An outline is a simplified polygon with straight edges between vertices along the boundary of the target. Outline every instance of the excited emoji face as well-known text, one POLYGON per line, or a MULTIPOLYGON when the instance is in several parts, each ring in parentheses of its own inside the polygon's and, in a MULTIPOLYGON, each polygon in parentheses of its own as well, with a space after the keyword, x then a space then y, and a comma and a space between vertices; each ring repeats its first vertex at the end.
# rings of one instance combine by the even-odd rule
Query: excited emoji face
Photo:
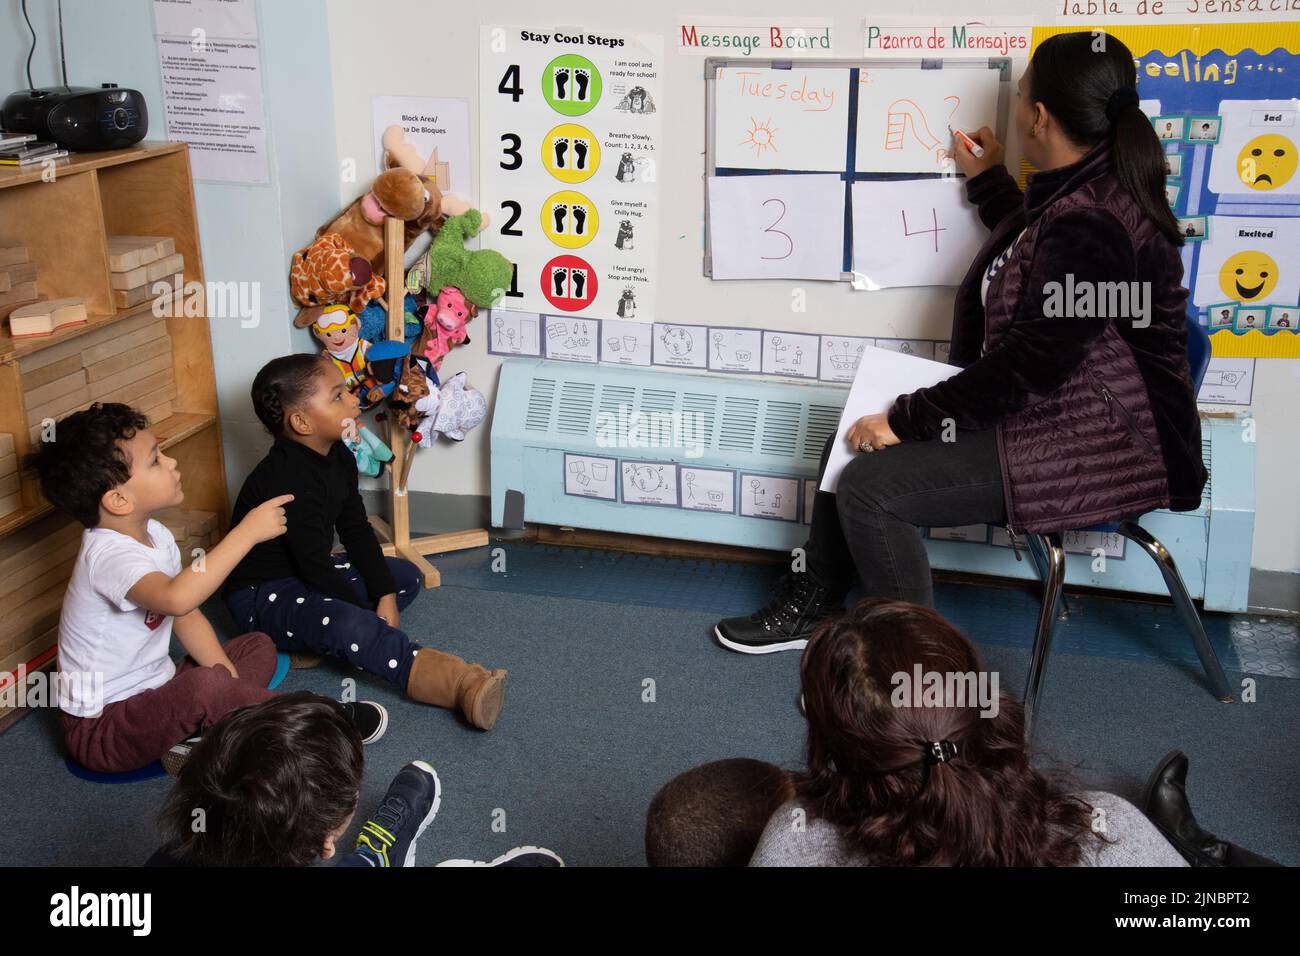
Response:
POLYGON ((1238 173, 1243 183, 1254 190, 1267 191, 1280 187, 1290 180, 1297 170, 1297 148, 1290 140, 1279 134, 1265 134, 1256 137, 1245 144, 1238 156, 1238 173))
POLYGON ((1242 251, 1228 258, 1222 266, 1219 276, 1220 286, 1227 297, 1244 302, 1261 301, 1273 291, 1277 282, 1277 266, 1273 259, 1265 253, 1257 251, 1242 251))

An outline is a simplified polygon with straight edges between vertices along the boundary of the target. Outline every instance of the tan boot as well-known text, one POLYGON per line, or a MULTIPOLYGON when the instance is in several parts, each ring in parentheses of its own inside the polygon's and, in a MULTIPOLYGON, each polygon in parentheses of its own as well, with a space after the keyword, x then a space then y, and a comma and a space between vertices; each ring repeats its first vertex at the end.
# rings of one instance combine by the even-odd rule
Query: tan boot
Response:
POLYGON ((417 701, 450 709, 458 709, 473 726, 486 730, 492 729, 502 709, 507 671, 500 668, 490 672, 480 665, 467 663, 460 657, 431 648, 420 648, 408 676, 407 695, 417 701))

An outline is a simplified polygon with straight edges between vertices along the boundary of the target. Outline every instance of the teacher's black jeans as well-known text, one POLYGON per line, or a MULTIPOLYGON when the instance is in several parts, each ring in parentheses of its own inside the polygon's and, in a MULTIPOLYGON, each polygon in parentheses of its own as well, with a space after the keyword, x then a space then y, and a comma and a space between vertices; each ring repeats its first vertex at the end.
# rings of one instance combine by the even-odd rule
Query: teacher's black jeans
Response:
MULTIPOLYGON (((929 562, 920 528, 1006 522, 1005 503, 995 429, 956 432, 954 441, 905 442, 872 452, 858 453, 841 474, 836 493, 816 492, 809 539, 805 547, 808 571, 841 600, 854 582, 854 571, 865 595, 902 600, 933 607, 933 592, 929 562)), ((824 472, 833 443, 844 438, 833 434, 823 450, 818 476, 824 472)))

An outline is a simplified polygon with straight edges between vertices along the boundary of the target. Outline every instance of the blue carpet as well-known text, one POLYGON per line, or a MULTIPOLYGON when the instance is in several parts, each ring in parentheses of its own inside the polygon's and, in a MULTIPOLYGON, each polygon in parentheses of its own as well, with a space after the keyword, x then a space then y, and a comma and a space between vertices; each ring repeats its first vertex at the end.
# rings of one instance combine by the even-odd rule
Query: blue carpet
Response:
MULTIPOLYGON (((442 809, 419 845, 421 866, 454 857, 488 859, 523 842, 551 847, 571 865, 643 865, 643 818, 649 799, 670 776, 701 763, 729 756, 749 756, 793 766, 801 759, 803 721, 796 706, 798 654, 747 657, 724 651, 710 637, 717 617, 751 610, 761 602, 773 569, 754 565, 652 558, 506 543, 506 572, 492 572, 489 548, 438 558, 444 587, 426 591, 402 617, 416 639, 511 672, 504 716, 490 734, 471 730, 452 714, 399 699, 384 682, 332 663, 286 675, 282 690, 307 689, 338 697, 344 680, 356 678, 358 695, 383 701, 392 718, 386 737, 369 748, 359 818, 377 805, 391 777, 410 759, 425 758, 437 768, 444 787, 442 809)), ((1177 745, 1191 755, 1190 795, 1199 820, 1209 829, 1290 865, 1300 865, 1300 820, 1294 810, 1300 755, 1291 743, 1300 719, 1300 681, 1254 672, 1257 703, 1220 705, 1210 697, 1171 610, 1132 602, 1073 598, 1046 677, 1039 734, 1040 761, 1069 769, 1081 785, 1105 787, 1132 798, 1159 757, 1177 745)), ((56 713, 42 710, 0 735, 0 802, 7 824, 0 836, 0 860, 8 864, 135 864, 160 843, 154 815, 171 783, 165 778, 109 788, 71 778, 62 763, 56 713)), ((1036 606, 1028 592, 942 584, 937 591, 939 608, 974 638, 1005 689, 1022 687, 1036 606)), ((1210 614, 1214 638, 1235 685, 1244 673, 1232 630, 1242 619, 1210 614)), ((1252 653, 1289 671, 1294 663, 1285 626, 1252 653)), ((207 607, 220 632, 235 633, 223 609, 207 607)))

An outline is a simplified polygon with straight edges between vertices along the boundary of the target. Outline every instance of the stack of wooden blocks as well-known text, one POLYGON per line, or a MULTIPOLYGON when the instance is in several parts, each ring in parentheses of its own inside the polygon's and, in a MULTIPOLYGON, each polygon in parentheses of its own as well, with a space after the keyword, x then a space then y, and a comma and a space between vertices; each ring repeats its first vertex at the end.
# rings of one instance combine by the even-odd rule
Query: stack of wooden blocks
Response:
POLYGON ((0 238, 0 320, 6 318, 15 309, 38 300, 36 282, 37 272, 36 265, 29 261, 27 248, 25 244, 0 238))
POLYGON ((20 509, 22 504, 19 471, 13 435, 8 433, 0 433, 0 518, 20 509))
POLYGON ((172 349, 166 321, 148 311, 21 357, 19 368, 32 445, 41 441, 41 424, 47 419, 58 419, 98 402, 120 402, 134 406, 156 423, 172 415, 172 401, 176 396, 172 349))
POLYGON ((173 290, 180 290, 183 286, 183 256, 175 251, 175 242, 173 238, 150 236, 111 236, 107 237, 111 285, 117 309, 132 308, 146 301, 156 298, 155 285, 159 280, 166 279, 173 290))
POLYGON ((213 512, 192 509, 170 508, 157 514, 156 518, 170 530, 180 551, 183 566, 187 566, 195 559, 194 549, 210 550, 217 542, 217 515, 213 512))
POLYGON ((0 540, 0 603, 5 609, 0 618, 0 677, 35 659, 56 644, 62 601, 81 543, 81 525, 61 514, 54 512, 0 540))

